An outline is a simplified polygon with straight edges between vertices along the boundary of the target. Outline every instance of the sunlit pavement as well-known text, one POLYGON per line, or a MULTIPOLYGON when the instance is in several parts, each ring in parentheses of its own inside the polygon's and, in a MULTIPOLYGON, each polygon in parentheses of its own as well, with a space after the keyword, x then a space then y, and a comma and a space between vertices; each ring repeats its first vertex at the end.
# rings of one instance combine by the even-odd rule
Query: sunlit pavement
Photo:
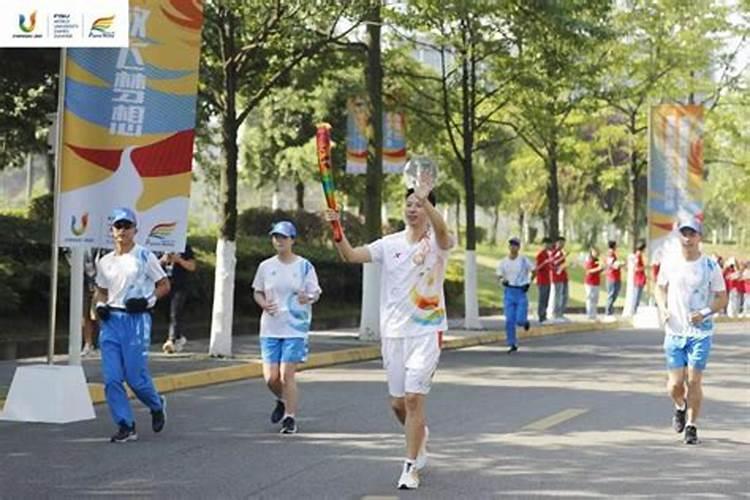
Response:
POLYGON ((400 492, 394 488, 404 454, 400 429, 389 413, 384 375, 378 361, 307 371, 299 375, 303 400, 298 435, 282 436, 268 418, 274 403, 260 379, 169 394, 169 425, 162 435, 152 435, 148 412, 136 402, 140 442, 114 445, 106 441, 114 429, 105 406, 97 406, 98 420, 66 425, 32 425, 0 422, 0 498, 73 497, 246 498, 515 498, 565 497, 572 498, 738 498, 750 493, 750 417, 750 324, 720 325, 706 375, 704 411, 699 423, 700 446, 685 446, 670 427, 671 404, 665 394, 660 332, 624 330, 533 339, 521 345, 519 353, 507 356, 504 346, 492 345, 444 353, 428 403, 431 460, 417 492, 400 492))

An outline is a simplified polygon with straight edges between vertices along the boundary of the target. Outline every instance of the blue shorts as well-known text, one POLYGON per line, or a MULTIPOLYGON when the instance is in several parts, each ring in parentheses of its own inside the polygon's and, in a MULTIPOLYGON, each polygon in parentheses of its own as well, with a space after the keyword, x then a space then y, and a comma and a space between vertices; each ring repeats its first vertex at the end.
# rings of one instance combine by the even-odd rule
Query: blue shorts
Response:
POLYGON ((298 363, 306 361, 308 352, 308 343, 306 338, 298 337, 289 338, 269 337, 260 337, 260 342, 262 358, 263 362, 270 364, 293 363, 298 363))
POLYGON ((706 367, 712 344, 712 337, 711 335, 700 338, 685 336, 665 335, 664 346, 667 370, 676 370, 688 367, 703 371, 706 367))

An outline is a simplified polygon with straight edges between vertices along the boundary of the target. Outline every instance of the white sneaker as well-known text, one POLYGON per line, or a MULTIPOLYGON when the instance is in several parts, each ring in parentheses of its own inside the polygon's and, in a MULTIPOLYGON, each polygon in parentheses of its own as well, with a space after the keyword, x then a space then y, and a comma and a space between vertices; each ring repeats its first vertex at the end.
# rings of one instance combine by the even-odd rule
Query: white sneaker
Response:
POLYGON ((85 344, 81 352, 81 357, 86 357, 90 356, 94 354, 96 350, 94 346, 90 344, 85 344))
POLYGON ((187 344, 187 338, 183 336, 184 337, 180 337, 174 342, 175 348, 175 352, 181 352, 186 344, 187 344))
POLYGON ((176 348, 174 342, 170 339, 168 339, 163 345, 162 349, 164 353, 171 354, 175 352, 176 348))
POLYGON ((425 468, 428 462, 427 449, 427 444, 429 436, 429 429, 425 424, 424 431, 424 438, 415 462, 415 468, 419 471, 425 468))
POLYGON ((399 479, 397 489, 417 489, 419 486, 419 478, 418 473, 415 466, 408 463, 404 463, 403 471, 399 479))

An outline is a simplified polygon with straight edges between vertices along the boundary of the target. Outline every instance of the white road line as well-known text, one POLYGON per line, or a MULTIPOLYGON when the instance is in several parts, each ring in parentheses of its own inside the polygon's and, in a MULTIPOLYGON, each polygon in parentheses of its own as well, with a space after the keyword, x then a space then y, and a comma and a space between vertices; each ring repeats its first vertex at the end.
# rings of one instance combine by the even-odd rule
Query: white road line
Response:
POLYGON ((525 431, 542 431, 586 413, 590 410, 589 409, 581 408, 573 408, 564 410, 528 424, 521 429, 525 431))

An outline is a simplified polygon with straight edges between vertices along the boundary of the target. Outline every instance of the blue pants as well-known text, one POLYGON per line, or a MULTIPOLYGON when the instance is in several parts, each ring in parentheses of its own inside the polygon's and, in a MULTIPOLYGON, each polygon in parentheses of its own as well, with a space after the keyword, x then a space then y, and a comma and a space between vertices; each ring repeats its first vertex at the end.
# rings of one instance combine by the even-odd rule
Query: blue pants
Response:
POLYGON ((528 305, 528 301, 526 293, 522 289, 506 287, 504 290, 504 309, 506 320, 505 324, 506 332, 506 342, 508 346, 517 345, 516 334, 516 327, 524 325, 527 321, 528 305))
POLYGON ((150 313, 128 313, 121 311, 111 311, 109 319, 101 322, 100 347, 106 399, 115 424, 133 426, 134 419, 123 382, 125 381, 141 402, 152 411, 162 410, 161 399, 154 386, 147 364, 150 341, 152 319, 150 313))
POLYGON ((621 287, 621 281, 607 281, 607 290, 608 294, 606 307, 604 312, 608 315, 614 315, 614 305, 617 298, 619 294, 621 287))

